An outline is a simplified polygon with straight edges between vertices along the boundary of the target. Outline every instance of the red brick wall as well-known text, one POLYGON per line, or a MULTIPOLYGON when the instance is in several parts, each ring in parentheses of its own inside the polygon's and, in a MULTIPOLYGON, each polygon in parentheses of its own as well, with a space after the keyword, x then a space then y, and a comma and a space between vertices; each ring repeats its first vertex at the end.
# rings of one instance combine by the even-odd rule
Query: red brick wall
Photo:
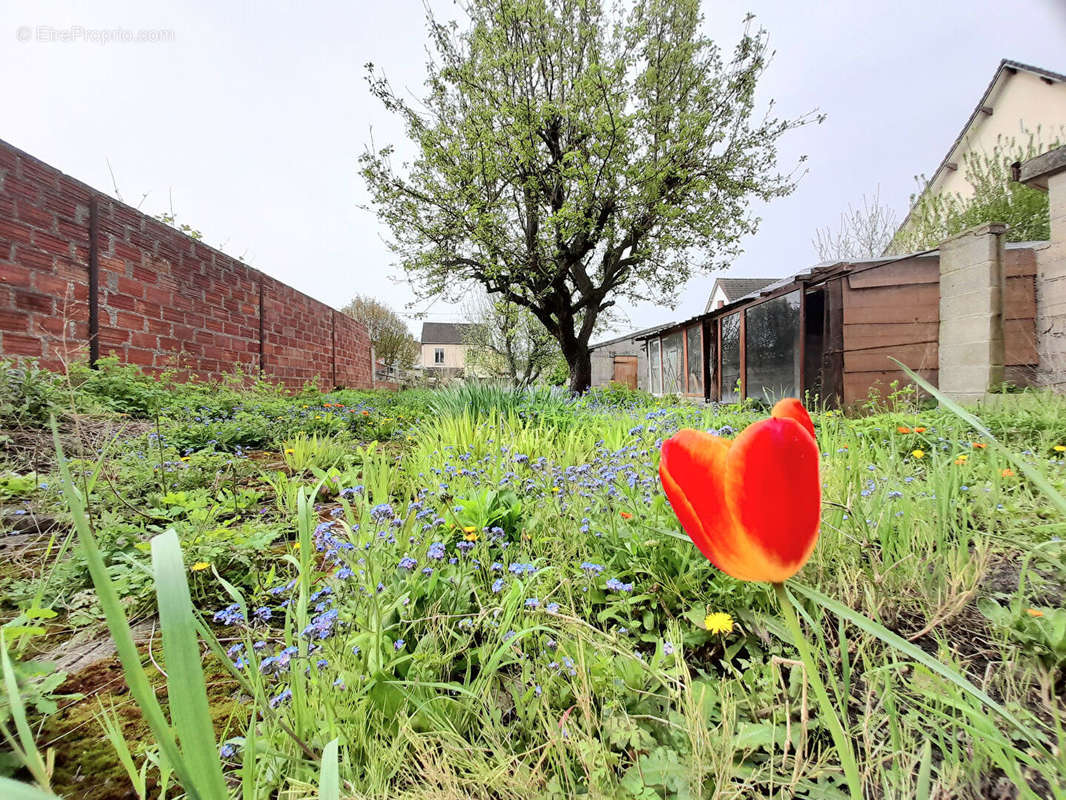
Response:
POLYGON ((295 389, 317 378, 321 387, 370 387, 372 378, 369 340, 364 327, 326 305, 79 182, 0 140, 0 356, 33 356, 49 369, 61 369, 71 361, 90 358, 90 316, 91 230, 95 216, 97 281, 97 339, 99 356, 112 355, 154 373, 168 369, 213 380, 239 369, 253 376, 262 367, 263 376, 295 389))

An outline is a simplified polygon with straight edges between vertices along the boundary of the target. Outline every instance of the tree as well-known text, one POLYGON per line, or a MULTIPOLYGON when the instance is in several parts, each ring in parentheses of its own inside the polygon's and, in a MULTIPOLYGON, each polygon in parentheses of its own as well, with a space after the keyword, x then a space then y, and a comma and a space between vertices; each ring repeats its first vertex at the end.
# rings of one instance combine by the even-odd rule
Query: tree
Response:
POLYGON ((864 194, 861 209, 849 205, 848 210, 841 213, 839 228, 835 232, 828 227, 817 230, 812 244, 820 262, 835 262, 874 258, 883 254, 890 243, 897 228, 897 219, 893 210, 881 204, 878 189, 869 201, 864 194))
POLYGON ((529 386, 538 380, 543 372, 551 367, 559 355, 558 344, 534 315, 527 309, 506 300, 483 294, 468 304, 467 315, 475 323, 466 330, 464 340, 470 347, 466 356, 466 364, 474 371, 509 380, 515 386, 529 386))
POLYGON ((403 320, 388 306, 373 298, 356 295, 350 303, 342 309, 342 312, 363 324, 367 329, 376 358, 381 359, 386 365, 407 368, 411 367, 419 352, 419 344, 411 334, 403 320))
POLYGON ((668 301, 695 271, 723 267, 739 252, 739 237, 755 232, 758 220, 747 209, 750 198, 769 199, 792 191, 795 176, 776 171, 776 143, 782 133, 815 117, 784 120, 756 112, 755 89, 769 59, 765 30, 751 31, 750 17, 729 59, 701 30, 700 0, 632 0, 627 14, 606 12, 601 0, 470 0, 463 6, 468 25, 442 24, 428 17, 432 52, 425 98, 412 102, 368 64, 370 90, 401 119, 416 151, 413 161, 394 167, 392 146, 365 150, 360 160, 375 211, 393 234, 390 244, 420 295, 454 298, 470 280, 481 283, 488 292, 529 310, 558 342, 570 370, 570 388, 583 392, 591 378, 589 341, 601 313, 623 298, 668 301))
POLYGON ((964 156, 962 166, 966 180, 973 188, 973 194, 966 196, 959 193, 935 194, 925 191, 911 197, 912 209, 887 250, 896 254, 921 251, 935 248, 944 240, 971 227, 988 222, 1007 223, 1006 241, 1037 241, 1051 238, 1048 194, 1014 181, 1011 166, 1014 162, 1024 161, 1058 146, 1058 140, 1046 145, 1042 144, 1038 131, 1029 135, 1027 143, 1021 146, 1015 139, 999 138, 991 153, 972 151, 964 156))

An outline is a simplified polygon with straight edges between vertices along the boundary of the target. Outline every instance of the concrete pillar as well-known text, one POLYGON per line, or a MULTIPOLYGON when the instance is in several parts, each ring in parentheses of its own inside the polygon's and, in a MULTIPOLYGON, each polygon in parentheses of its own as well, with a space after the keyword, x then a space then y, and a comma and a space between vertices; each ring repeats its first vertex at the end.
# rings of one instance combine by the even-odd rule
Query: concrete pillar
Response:
POLYGON ((1036 322, 1039 363, 1038 381, 1061 391, 1066 390, 1066 146, 1050 151, 1017 166, 1016 177, 1028 186, 1049 192, 1051 240, 1048 246, 1037 251, 1037 315, 1036 322))
POLYGON ((940 245, 940 308, 938 388, 956 401, 970 403, 983 399, 991 388, 1003 382, 1004 363, 1003 305, 1005 290, 1003 239, 1006 226, 1000 223, 986 223, 958 234, 940 245))

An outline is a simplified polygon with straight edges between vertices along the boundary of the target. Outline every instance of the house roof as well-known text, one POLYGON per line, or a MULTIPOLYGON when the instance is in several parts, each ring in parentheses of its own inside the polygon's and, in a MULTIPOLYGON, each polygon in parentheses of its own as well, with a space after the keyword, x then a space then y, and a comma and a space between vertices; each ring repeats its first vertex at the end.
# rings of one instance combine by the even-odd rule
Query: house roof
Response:
POLYGON ((779 278, 718 278, 708 299, 705 311, 712 311, 711 302, 717 289, 721 289, 726 298, 726 302, 730 303, 780 280, 779 278))
POLYGON ((473 327, 473 323, 427 322, 423 322, 421 334, 421 344, 463 344, 465 335, 469 328, 473 327))
MULTIPOLYGON (((924 191, 934 184, 951 160, 952 155, 974 123, 988 106, 987 100, 996 87, 1004 73, 1011 74, 1020 71, 1027 72, 1037 76, 1050 83, 1066 83, 1066 75, 1039 67, 1008 59, 1002 59, 989 83, 973 111, 945 154, 942 160, 927 182, 924 191)), ((910 217, 910 211, 897 229, 897 233, 905 227, 910 217)))

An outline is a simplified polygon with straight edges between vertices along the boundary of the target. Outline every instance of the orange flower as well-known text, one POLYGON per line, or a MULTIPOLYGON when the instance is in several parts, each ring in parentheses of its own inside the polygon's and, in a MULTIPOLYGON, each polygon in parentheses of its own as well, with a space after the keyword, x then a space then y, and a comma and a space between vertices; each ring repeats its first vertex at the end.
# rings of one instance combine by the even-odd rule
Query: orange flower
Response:
POLYGON ((771 411, 771 418, 752 424, 732 441, 687 428, 664 442, 659 472, 666 495, 686 532, 704 555, 722 571, 740 580, 782 582, 796 573, 808 559, 818 538, 821 506, 819 456, 810 417, 797 399, 781 400, 771 411))
POLYGON ((1028 608, 1027 613, 1032 617, 1038 618, 1044 616, 1044 612, 1038 609, 1034 608, 1028 608))
POLYGON ((971 445, 974 449, 984 449, 988 446, 984 443, 978 442, 972 442, 971 445))
POLYGON ((927 429, 924 427, 915 427, 913 432, 920 434, 924 433, 927 429))
POLYGON ((1001 471, 1001 476, 1005 478, 1010 477, 1014 477, 1016 473, 1010 468, 1006 468, 1001 471))
POLYGON ((624 511, 620 511, 620 515, 622 518, 627 520, 632 518, 632 514, 624 511))
POLYGON ((905 426, 897 426, 897 433, 902 434, 909 434, 912 432, 910 427, 905 426))

